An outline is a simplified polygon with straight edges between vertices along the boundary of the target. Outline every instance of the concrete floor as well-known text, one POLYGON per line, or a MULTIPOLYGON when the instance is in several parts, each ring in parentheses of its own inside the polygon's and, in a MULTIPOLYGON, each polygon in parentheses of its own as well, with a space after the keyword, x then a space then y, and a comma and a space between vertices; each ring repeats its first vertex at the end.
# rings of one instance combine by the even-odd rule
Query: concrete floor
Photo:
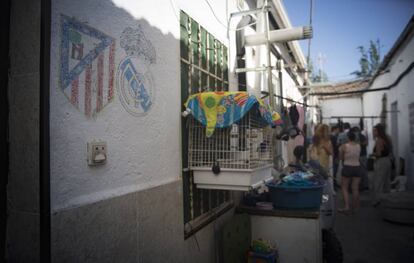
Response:
MULTIPOLYGON (((335 231, 342 245, 344 257, 344 263, 389 263, 393 262, 410 263, 414 263, 414 225, 404 225, 392 223, 382 220, 379 208, 375 208, 370 205, 370 200, 368 191, 364 191, 361 195, 361 207, 357 213, 352 215, 346 215, 337 213, 335 225, 335 231)), ((343 207, 342 195, 338 191, 337 200, 337 207, 343 207)))

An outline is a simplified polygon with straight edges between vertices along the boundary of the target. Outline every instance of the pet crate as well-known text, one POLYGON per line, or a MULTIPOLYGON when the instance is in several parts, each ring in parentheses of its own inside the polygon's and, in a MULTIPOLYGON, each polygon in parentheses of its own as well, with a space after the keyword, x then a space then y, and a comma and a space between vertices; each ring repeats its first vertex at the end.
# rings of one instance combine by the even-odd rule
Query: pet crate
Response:
MULTIPOLYGON (((206 134, 206 125, 199 121, 193 112, 188 121, 189 135, 188 154, 189 168, 193 171, 194 181, 198 188, 211 189, 234 190, 246 191, 259 186, 265 182, 272 179, 271 175, 272 161, 272 138, 273 130, 267 121, 263 118, 264 108, 260 108, 259 103, 255 103, 241 118, 225 127, 220 128, 216 126, 213 133, 208 136, 206 134)), ((229 109, 233 107, 230 104, 229 109)))

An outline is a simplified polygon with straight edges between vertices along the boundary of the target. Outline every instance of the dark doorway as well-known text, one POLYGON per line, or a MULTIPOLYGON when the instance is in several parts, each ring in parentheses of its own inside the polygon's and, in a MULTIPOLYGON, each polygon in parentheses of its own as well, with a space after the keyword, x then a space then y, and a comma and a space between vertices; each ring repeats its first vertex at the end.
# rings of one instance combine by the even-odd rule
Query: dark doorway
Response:
POLYGON ((10 14, 10 0, 2 0, 0 6, 0 29, 1 27, 0 34, 0 157, 0 211, 1 215, 0 223, 1 221, 0 236, 0 261, 4 262, 5 258, 6 225, 7 217, 6 208, 7 210, 7 185, 9 166, 9 162, 8 131, 8 118, 9 114, 8 97, 8 83, 9 61, 9 36, 10 14))

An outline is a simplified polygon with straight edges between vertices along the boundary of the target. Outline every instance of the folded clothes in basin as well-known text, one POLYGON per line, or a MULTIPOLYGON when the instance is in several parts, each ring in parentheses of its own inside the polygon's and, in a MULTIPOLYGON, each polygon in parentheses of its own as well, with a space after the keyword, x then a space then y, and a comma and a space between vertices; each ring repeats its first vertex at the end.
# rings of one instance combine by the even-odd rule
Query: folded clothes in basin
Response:
POLYGON ((282 178, 283 179, 278 182, 278 185, 283 186, 316 186, 323 185, 324 183, 322 179, 318 176, 310 172, 296 171, 282 178))

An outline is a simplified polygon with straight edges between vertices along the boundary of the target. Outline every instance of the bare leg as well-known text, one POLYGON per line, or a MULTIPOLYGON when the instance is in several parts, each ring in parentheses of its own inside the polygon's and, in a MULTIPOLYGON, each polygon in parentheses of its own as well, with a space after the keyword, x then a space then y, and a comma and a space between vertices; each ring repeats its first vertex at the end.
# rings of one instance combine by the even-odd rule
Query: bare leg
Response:
POLYGON ((342 176, 341 179, 341 188, 344 200, 344 206, 343 210, 349 210, 350 206, 349 205, 349 196, 348 189, 350 181, 350 178, 342 176))
POLYGON ((354 211, 356 211, 359 207, 359 185, 361 178, 359 177, 353 177, 352 180, 352 186, 351 184, 352 192, 352 206, 354 211))

